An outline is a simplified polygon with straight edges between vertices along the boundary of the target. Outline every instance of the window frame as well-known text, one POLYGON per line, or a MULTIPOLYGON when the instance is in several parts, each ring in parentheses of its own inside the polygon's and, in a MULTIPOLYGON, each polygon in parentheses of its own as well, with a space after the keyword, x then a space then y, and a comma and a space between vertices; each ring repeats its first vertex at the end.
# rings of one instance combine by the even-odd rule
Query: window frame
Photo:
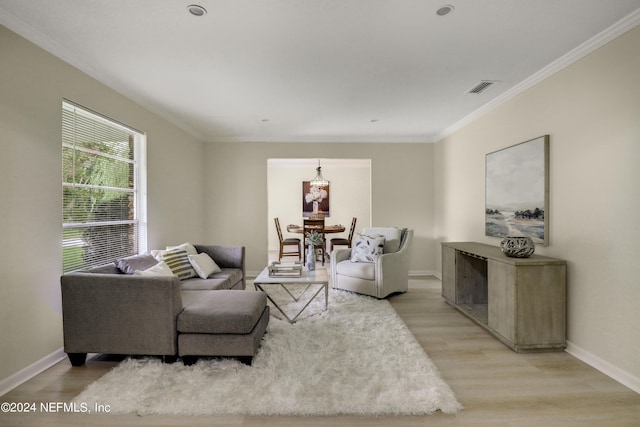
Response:
POLYGON ((61 179, 62 198, 63 202, 62 221, 63 236, 62 241, 62 263, 63 273, 85 269, 105 264, 123 256, 123 252, 117 253, 107 245, 98 245, 103 255, 95 262, 83 260, 79 263, 72 256, 66 257, 65 250, 74 247, 90 247, 83 238, 79 243, 77 239, 65 239, 64 234, 66 230, 75 229, 94 229, 101 226, 132 225, 137 226, 137 232, 127 234, 135 239, 131 251, 127 251, 127 255, 147 253, 147 193, 146 136, 143 132, 96 112, 67 99, 63 98, 61 113, 62 137, 61 152, 63 172, 61 179), (121 220, 91 221, 75 221, 65 222, 65 188, 84 188, 88 190, 100 190, 104 191, 115 190, 124 194, 132 194, 134 199, 133 208, 133 219, 121 220), (128 160, 100 151, 78 146, 74 128, 71 145, 65 141, 65 132, 70 132, 64 110, 72 113, 74 117, 78 116, 126 133, 132 138, 133 152, 133 160, 128 160), (131 163, 133 171, 133 185, 131 190, 105 186, 78 183, 75 177, 76 170, 75 156, 77 152, 99 156, 103 158, 112 158, 127 163, 131 163), (65 153, 69 150, 73 150, 74 159, 71 166, 73 173, 73 182, 65 182, 65 153))

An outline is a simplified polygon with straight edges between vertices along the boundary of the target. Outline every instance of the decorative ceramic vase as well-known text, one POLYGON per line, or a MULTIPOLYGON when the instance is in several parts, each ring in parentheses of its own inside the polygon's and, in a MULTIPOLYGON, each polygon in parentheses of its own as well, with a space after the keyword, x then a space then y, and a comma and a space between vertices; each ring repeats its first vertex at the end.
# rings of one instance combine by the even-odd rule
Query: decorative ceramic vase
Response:
POLYGON ((315 249, 313 245, 309 243, 306 261, 307 269, 309 271, 314 271, 316 267, 315 262, 315 249))
POLYGON ((518 258, 525 258, 530 256, 534 253, 535 249, 535 245, 531 238, 526 236, 509 236, 504 238, 501 242, 500 247, 503 252, 506 256, 518 258))

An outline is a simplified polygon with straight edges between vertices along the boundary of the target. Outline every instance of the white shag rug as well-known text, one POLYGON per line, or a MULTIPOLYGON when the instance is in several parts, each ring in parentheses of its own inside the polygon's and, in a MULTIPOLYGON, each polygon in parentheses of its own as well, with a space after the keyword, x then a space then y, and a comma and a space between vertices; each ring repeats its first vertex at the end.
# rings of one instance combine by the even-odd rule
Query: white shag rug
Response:
MULTIPOLYGON (((421 415, 435 412, 454 413, 462 408, 451 389, 441 378, 437 370, 415 338, 387 301, 330 289, 329 309, 324 312, 324 292, 320 293, 294 325, 272 316, 258 354, 254 357, 252 366, 245 365, 234 359, 201 359, 193 366, 185 366, 179 361, 173 364, 165 364, 154 358, 126 359, 101 378, 87 387, 73 402, 93 408, 94 404, 109 405, 111 413, 136 413, 142 415, 309 415, 319 416, 344 414, 365 415, 421 415)), ((272 306, 272 313, 279 314, 272 306)))

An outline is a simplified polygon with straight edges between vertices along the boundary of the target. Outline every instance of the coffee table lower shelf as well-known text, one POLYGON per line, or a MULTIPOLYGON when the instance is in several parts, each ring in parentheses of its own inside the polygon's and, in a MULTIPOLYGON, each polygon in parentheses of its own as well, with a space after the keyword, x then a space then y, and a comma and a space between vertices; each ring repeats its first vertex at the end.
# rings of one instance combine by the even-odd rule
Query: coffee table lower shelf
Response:
POLYGON ((270 276, 268 266, 257 276, 253 283, 256 290, 264 292, 269 300, 274 306, 291 324, 295 323, 309 305, 320 293, 324 288, 325 298, 324 310, 328 310, 328 277, 326 269, 322 268, 312 271, 303 270, 300 277, 284 277, 270 276), (266 289, 270 286, 278 286, 285 290, 288 295, 297 303, 304 294, 314 285, 321 285, 315 292, 301 309, 291 318, 272 297, 266 289), (305 286, 303 291, 296 297, 287 286, 300 285, 305 286))

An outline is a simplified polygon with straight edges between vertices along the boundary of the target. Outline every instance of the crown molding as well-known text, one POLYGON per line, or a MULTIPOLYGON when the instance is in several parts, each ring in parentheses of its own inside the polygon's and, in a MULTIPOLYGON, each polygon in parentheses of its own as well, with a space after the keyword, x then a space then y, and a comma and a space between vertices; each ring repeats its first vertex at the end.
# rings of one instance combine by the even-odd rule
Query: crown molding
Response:
POLYGON ((640 25, 640 8, 635 11, 611 26, 585 42, 515 86, 452 125, 435 135, 433 139, 437 142, 456 131, 467 125, 486 113, 555 74, 564 69, 608 43, 640 25))
POLYGON ((346 135, 344 136, 306 136, 298 137, 284 136, 280 137, 276 136, 272 137, 221 137, 209 138, 204 141, 211 143, 410 143, 414 144, 435 143, 433 136, 406 136, 402 137, 396 136, 352 136, 346 135))

